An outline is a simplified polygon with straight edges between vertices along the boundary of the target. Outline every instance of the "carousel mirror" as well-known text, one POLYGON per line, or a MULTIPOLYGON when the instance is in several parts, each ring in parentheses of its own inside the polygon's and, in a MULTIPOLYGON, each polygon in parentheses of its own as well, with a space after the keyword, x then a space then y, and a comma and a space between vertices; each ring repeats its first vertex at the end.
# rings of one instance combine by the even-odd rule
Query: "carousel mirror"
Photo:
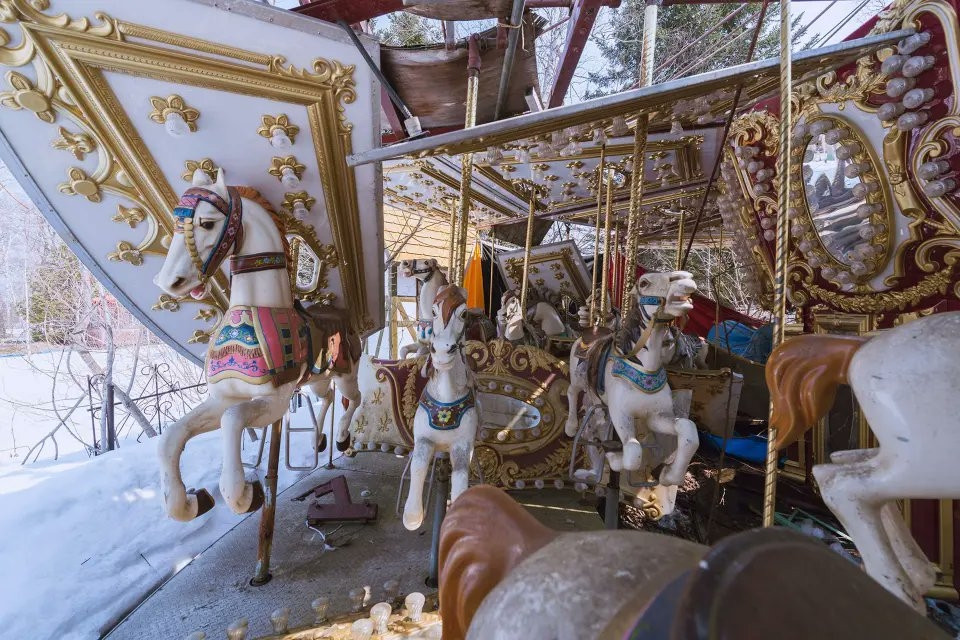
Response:
MULTIPOLYGON (((541 423, 541 414, 539 409, 517 398, 494 393, 480 392, 478 395, 483 407, 483 423, 480 431, 490 431, 494 432, 496 439, 503 441, 512 439, 517 440, 524 440, 527 433, 539 427, 541 423)), ((540 433, 529 433, 534 437, 540 433)))
POLYGON ((297 293, 308 293, 316 289, 320 268, 319 259, 309 245, 297 236, 293 236, 290 240, 291 253, 295 267, 294 273, 295 277, 294 282, 297 293))
POLYGON ((796 211, 789 212, 794 220, 794 237, 799 236, 798 247, 813 267, 820 267, 824 277, 845 284, 874 275, 882 266, 887 254, 888 210, 874 160, 868 152, 869 146, 849 124, 839 119, 822 116, 798 125, 796 133, 803 141, 803 159, 799 176, 812 230, 802 221, 796 222, 796 211))

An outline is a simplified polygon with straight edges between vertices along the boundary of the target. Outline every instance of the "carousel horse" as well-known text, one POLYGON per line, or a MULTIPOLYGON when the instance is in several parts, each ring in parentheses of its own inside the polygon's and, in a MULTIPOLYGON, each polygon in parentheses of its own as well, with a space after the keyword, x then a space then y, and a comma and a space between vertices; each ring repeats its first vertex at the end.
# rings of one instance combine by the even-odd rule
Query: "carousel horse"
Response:
POLYGON ((672 394, 664 367, 663 344, 669 332, 667 325, 676 318, 682 317, 693 307, 689 296, 698 289, 689 272, 676 271, 667 273, 644 273, 630 293, 636 297, 635 323, 627 323, 622 332, 626 342, 620 350, 613 343, 613 332, 602 326, 586 332, 573 344, 570 359, 571 382, 568 391, 569 412, 565 428, 567 436, 575 436, 579 427, 578 405, 580 393, 584 391, 588 405, 601 404, 607 408, 610 420, 622 444, 622 452, 608 452, 608 461, 614 471, 652 468, 658 462, 666 462, 658 480, 662 486, 678 486, 684 479, 687 467, 699 444, 696 425, 688 419, 676 417, 672 394), (643 431, 644 445, 638 438, 638 425, 643 431), (652 432, 655 443, 648 442, 647 432, 652 432))
POLYGON ((520 297, 515 291, 509 290, 503 294, 497 318, 498 336, 512 342, 523 342, 532 346, 543 347, 550 338, 567 334, 567 328, 555 307, 548 302, 541 300, 537 300, 527 305, 526 312, 521 312, 520 297))
POLYGON ((447 513, 441 528, 439 548, 440 605, 443 640, 708 640, 766 638, 805 640, 810 638, 946 640, 947 635, 880 587, 851 562, 816 539, 779 528, 758 529, 725 537, 713 549, 675 537, 641 531, 557 532, 546 527, 500 489, 483 485, 467 490, 447 513))
POLYGON ((956 473, 960 436, 960 395, 956 390, 960 364, 960 311, 923 317, 870 338, 833 335, 804 335, 787 340, 773 351, 766 365, 766 377, 773 404, 771 423, 776 429, 775 447, 784 448, 798 439, 832 407, 837 386, 848 383, 880 447, 832 453, 831 463, 812 467, 825 503, 839 519, 861 553, 867 573, 890 591, 920 611, 925 611, 922 596, 934 585, 935 571, 913 538, 896 505, 898 498, 960 499, 960 473, 956 473))
POLYGON ((344 315, 299 307, 294 301, 289 270, 290 264, 283 226, 266 200, 253 188, 227 186, 223 168, 212 185, 202 172, 194 174, 193 187, 185 192, 175 210, 175 235, 155 283, 173 297, 205 298, 211 278, 228 258, 231 277, 229 308, 211 335, 205 363, 209 397, 162 433, 158 446, 164 504, 169 517, 186 522, 213 508, 214 500, 206 489, 186 491, 180 471, 180 458, 188 440, 199 434, 222 428, 223 458, 219 488, 227 504, 236 513, 252 512, 262 506, 264 493, 260 482, 246 482, 241 461, 241 438, 244 428, 274 423, 286 413, 293 392, 302 385, 309 386, 320 399, 329 399, 330 384, 334 381, 349 404, 339 424, 338 449, 349 445, 348 425, 360 399, 357 378, 360 338, 348 332, 344 315))
POLYGON ((401 347, 399 355, 400 359, 406 359, 411 353, 416 357, 428 354, 433 327, 432 310, 433 302, 438 291, 448 284, 447 277, 439 267, 438 262, 434 259, 416 260, 405 260, 401 262, 399 272, 402 277, 414 277, 419 282, 417 297, 417 343, 401 347))
POLYGON ((410 477, 410 488, 403 512, 403 524, 410 531, 420 527, 424 519, 423 488, 428 468, 436 450, 449 452, 452 467, 451 486, 451 500, 455 501, 468 486, 470 462, 479 421, 479 412, 475 382, 464 353, 464 335, 467 319, 466 292, 459 287, 449 286, 437 293, 433 307, 433 332, 429 356, 423 374, 429 378, 420 398, 414 417, 413 431, 414 447, 411 454, 410 477))

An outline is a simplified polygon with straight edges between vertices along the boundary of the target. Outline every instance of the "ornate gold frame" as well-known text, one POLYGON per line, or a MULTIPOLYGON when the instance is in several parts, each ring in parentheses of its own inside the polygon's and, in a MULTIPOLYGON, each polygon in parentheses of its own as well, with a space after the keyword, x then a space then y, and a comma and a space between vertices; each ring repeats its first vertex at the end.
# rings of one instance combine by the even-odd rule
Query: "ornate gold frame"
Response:
MULTIPOLYGON (((306 108, 337 256, 344 267, 350 257, 362 255, 355 178, 344 159, 351 151, 351 125, 345 120, 344 106, 355 99, 353 67, 317 58, 309 70, 288 65, 282 56, 271 56, 114 19, 99 12, 94 21, 42 13, 48 4, 42 0, 5 0, 0 16, 3 22, 19 24, 23 38, 13 38, 4 31, 0 53, 0 66, 19 67, 32 63, 37 69, 36 85, 13 70, 6 74, 13 90, 0 94, 0 103, 8 108, 32 111, 44 122, 69 121, 82 131, 65 136, 61 127, 58 147, 73 153, 92 147, 100 152, 97 169, 88 176, 79 168, 72 168, 61 190, 98 202, 100 192, 110 192, 133 203, 149 222, 149 231, 141 243, 120 242, 116 257, 137 265, 145 254, 165 255, 173 230, 171 210, 177 201, 177 190, 168 183, 104 76, 104 72, 119 72, 232 93, 264 97, 306 108), (190 52, 159 45, 174 45, 190 52)), ((356 330, 372 330, 374 323, 364 295, 366 280, 358 259, 341 271, 344 302, 356 330)), ((209 297, 201 302, 222 311, 228 299, 228 281, 219 275, 209 297)))

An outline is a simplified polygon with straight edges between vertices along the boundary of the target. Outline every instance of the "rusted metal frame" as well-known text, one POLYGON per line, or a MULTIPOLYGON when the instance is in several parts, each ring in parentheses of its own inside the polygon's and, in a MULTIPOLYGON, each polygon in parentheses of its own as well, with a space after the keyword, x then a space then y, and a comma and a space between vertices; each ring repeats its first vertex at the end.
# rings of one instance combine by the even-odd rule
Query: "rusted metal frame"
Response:
POLYGON ((405 137, 406 133, 396 106, 391 99, 385 87, 381 84, 381 107, 384 113, 392 131, 401 138, 405 137))
POLYGON ((494 120, 499 119, 506 100, 511 78, 518 44, 523 26, 524 0, 513 0, 513 4, 508 29, 506 50, 501 69, 501 75, 494 112, 494 120))
POLYGON ((572 7, 565 46, 549 97, 548 108, 558 107, 562 104, 592 29, 600 8, 606 6, 615 8, 620 6, 620 0, 575 0, 572 7))
POLYGON ((257 562, 254 577, 250 580, 250 585, 257 586, 265 584, 273 577, 270 573, 270 563, 275 522, 281 431, 282 419, 272 423, 270 437, 270 444, 267 473, 265 479, 264 503, 261 512, 259 532, 257 562))
MULTIPOLYGON (((718 177, 723 157, 723 148, 729 135, 730 129, 738 107, 744 84, 738 84, 732 102, 729 113, 724 124, 724 129, 720 141, 720 148, 705 190, 703 194, 697 216, 692 230, 688 238, 687 245, 679 264, 678 269, 682 269, 685 265, 701 223, 706 205, 713 187, 718 177)), ((765 17, 769 0, 764 0, 754 30, 745 63, 751 63, 758 39, 765 17)), ((783 62, 781 59, 781 73, 783 62)))
POLYGON ((404 6, 402 0, 317 0, 311 1, 300 0, 300 6, 292 9, 291 11, 334 23, 343 20, 351 24, 402 10, 404 6))

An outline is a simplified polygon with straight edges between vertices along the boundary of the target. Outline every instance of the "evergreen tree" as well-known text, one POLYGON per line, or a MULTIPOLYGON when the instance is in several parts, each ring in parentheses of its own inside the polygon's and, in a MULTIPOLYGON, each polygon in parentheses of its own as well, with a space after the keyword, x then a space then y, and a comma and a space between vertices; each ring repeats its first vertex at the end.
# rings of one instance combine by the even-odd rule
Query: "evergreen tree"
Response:
POLYGON ((373 29, 377 38, 385 45, 407 47, 432 45, 444 41, 437 21, 429 19, 404 11, 400 11, 389 14, 385 25, 380 27, 379 21, 374 22, 373 29))
MULTIPOLYGON (((737 4, 681 4, 659 7, 653 81, 661 82, 678 77, 693 75, 744 63, 761 8, 761 3, 749 3, 735 16, 688 50, 677 55, 683 47, 697 39, 737 8, 737 4)), ((645 4, 643 0, 624 0, 620 8, 613 12, 607 25, 594 34, 593 38, 605 62, 603 68, 587 74, 591 86, 587 98, 612 94, 634 86, 639 78, 645 4)), ((779 3, 770 3, 752 60, 776 57, 779 46, 779 3)), ((802 17, 798 11, 793 18, 792 38, 795 48, 810 44, 817 39, 798 24, 802 17)))

